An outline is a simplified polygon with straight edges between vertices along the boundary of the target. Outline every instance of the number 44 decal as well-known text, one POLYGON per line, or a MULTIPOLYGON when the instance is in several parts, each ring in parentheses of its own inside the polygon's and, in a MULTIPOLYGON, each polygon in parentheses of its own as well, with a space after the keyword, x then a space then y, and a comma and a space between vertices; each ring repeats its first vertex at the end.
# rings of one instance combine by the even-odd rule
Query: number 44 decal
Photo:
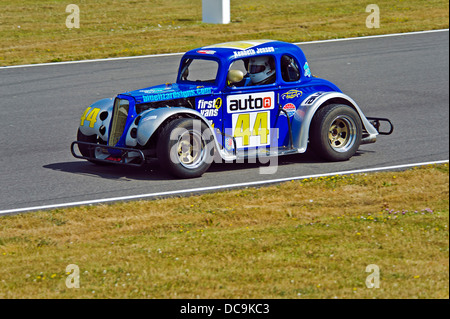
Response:
POLYGON ((90 107, 88 107, 83 114, 81 118, 80 126, 83 126, 85 121, 91 122, 89 123, 89 127, 93 128, 97 120, 97 116, 100 110, 99 108, 95 108, 93 109, 90 107))
POLYGON ((270 131, 269 127, 270 119, 270 112, 253 112, 249 113, 233 114, 232 119, 233 127, 232 125, 233 134, 236 140, 236 148, 249 147, 256 147, 264 145, 268 145, 270 142, 270 131))

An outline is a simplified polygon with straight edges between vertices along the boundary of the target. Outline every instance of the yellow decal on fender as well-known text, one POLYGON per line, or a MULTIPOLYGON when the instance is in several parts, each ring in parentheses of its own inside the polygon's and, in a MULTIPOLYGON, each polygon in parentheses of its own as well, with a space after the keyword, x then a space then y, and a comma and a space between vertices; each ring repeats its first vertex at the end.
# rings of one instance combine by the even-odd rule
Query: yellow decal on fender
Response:
POLYGON ((263 40, 242 41, 237 41, 221 43, 203 47, 203 49, 216 48, 226 48, 240 50, 246 50, 255 46, 269 42, 271 42, 274 40, 269 40, 265 39, 263 40))
POLYGON ((85 121, 91 122, 89 123, 89 127, 93 128, 97 120, 97 116, 100 111, 100 109, 99 108, 95 108, 93 109, 90 107, 88 107, 83 114, 81 118, 80 126, 83 126, 85 121))

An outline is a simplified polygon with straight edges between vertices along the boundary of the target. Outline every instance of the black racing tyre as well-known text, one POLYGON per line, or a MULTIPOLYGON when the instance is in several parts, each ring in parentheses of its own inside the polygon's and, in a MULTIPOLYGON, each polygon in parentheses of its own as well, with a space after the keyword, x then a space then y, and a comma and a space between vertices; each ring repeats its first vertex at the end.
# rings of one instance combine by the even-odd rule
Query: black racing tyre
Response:
MULTIPOLYGON (((97 135, 89 135, 91 136, 84 135, 78 128, 77 135, 77 141, 82 142, 94 143, 98 143, 97 135)), ((78 144, 78 147, 80 151, 81 155, 88 157, 90 156, 90 154, 88 146, 80 144, 78 144)), ((98 161, 94 160, 88 160, 88 161, 98 165, 108 165, 108 163, 98 161)))
MULTIPOLYGON (((81 142, 96 143, 97 143, 97 135, 89 135, 91 136, 84 135, 78 128, 77 137, 77 141, 81 142)), ((78 144, 78 145, 81 155, 86 156, 90 156, 89 150, 87 146, 86 145, 78 144)))
POLYGON ((172 121, 163 128, 159 136, 157 147, 157 156, 161 167, 176 177, 183 178, 189 178, 200 177, 210 166, 213 160, 214 150, 214 139, 213 134, 205 123, 199 120, 188 118, 181 118, 172 121))
POLYGON ((357 112, 350 106, 339 104, 329 104, 319 109, 314 116, 310 128, 310 146, 317 155, 327 160, 334 161, 345 161, 352 157, 357 151, 361 143, 362 131, 362 127, 361 120, 357 112))

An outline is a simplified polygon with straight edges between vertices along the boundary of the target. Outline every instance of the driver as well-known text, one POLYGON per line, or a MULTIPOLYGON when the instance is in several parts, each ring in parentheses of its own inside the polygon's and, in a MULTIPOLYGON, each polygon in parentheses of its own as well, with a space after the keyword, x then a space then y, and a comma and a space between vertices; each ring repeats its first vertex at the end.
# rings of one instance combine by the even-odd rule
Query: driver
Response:
POLYGON ((249 59, 248 71, 251 81, 251 85, 261 85, 273 83, 275 80, 275 67, 272 59, 268 56, 263 56, 259 57, 253 57, 249 59))

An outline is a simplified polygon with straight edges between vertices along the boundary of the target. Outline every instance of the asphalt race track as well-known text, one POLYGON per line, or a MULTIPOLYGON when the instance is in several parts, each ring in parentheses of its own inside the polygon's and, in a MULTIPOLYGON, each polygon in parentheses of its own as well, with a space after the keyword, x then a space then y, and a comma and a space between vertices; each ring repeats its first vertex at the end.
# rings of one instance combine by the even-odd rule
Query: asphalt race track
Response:
POLYGON ((93 102, 104 97, 113 97, 118 93, 174 81, 181 55, 175 55, 82 63, 13 68, 0 68, 0 188, 0 211, 134 195, 196 188, 333 172, 444 160, 449 159, 449 32, 445 31, 411 34, 388 37, 367 38, 350 41, 308 43, 300 45, 305 53, 313 74, 332 81, 357 102, 367 116, 387 117, 395 124, 393 135, 379 137, 375 144, 362 145, 359 152, 350 161, 335 163, 325 162, 308 153, 279 158, 277 172, 272 175, 260 175, 260 164, 216 163, 200 178, 188 180, 176 180, 161 171, 156 163, 142 168, 111 166, 102 167, 71 157, 70 144, 74 140, 82 111, 93 102))

